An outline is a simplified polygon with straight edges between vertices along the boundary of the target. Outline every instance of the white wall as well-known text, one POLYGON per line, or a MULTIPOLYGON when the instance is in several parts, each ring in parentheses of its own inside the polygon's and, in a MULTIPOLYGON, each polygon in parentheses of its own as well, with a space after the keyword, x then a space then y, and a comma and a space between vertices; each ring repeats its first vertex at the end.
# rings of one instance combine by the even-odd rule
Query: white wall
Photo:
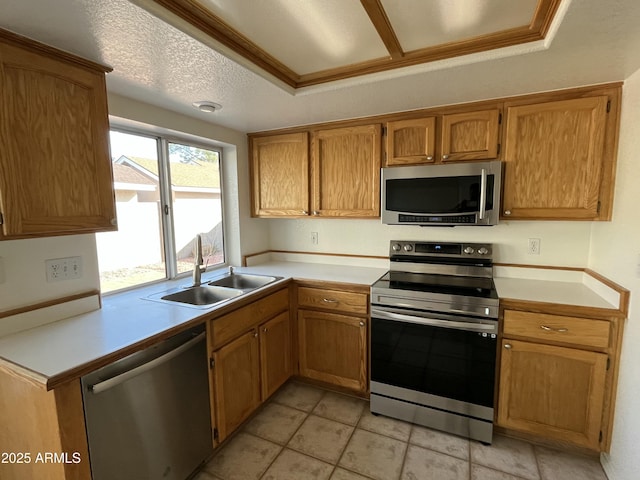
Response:
POLYGON ((95 238, 93 234, 1 241, 0 246, 0 255, 4 269, 4 282, 0 284, 0 312, 53 299, 80 293, 99 288, 99 282, 95 238), (81 256, 83 265, 83 276, 79 279, 47 283, 46 279, 45 260, 72 256, 81 256))
POLYGON ((495 261, 503 263, 513 263, 585 267, 588 260, 591 222, 522 222, 514 221, 502 222, 498 225, 489 227, 438 227, 394 226, 382 225, 379 220, 309 219, 299 220, 270 220, 270 249, 314 252, 345 253, 359 255, 388 256, 388 252, 390 240, 415 240, 485 242, 493 243, 495 247, 495 261), (541 238, 541 255, 527 255, 528 238, 541 238), (311 231, 318 232, 318 245, 313 245, 311 241, 311 231))
POLYGON ((602 461, 610 480, 634 480, 640 478, 640 282, 640 188, 638 184, 640 179, 640 70, 625 81, 623 100, 614 208, 612 222, 593 224, 589 267, 623 286, 631 291, 630 313, 625 328, 618 388, 612 448, 609 455, 603 455, 602 461))

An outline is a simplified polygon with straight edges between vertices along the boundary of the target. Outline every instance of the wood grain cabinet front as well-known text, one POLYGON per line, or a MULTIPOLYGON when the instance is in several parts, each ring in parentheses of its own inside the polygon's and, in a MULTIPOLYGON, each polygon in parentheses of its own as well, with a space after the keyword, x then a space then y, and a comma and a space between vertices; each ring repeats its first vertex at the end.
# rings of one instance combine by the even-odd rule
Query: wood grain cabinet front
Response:
POLYGON ((252 138, 251 146, 252 212, 254 216, 266 217, 289 216, 304 216, 309 215, 309 160, 308 132, 304 132, 252 138))
POLYGON ((343 284, 318 282, 314 284, 297 285, 297 329, 299 372, 301 376, 361 393, 366 393, 368 388, 369 297, 364 287, 343 284))
POLYGON ((213 352, 213 374, 215 393, 215 416, 218 433, 218 441, 222 441, 240 425, 260 404, 260 369, 258 332, 253 329, 221 348, 213 352))
POLYGON ((358 391, 365 392, 367 387, 367 320, 359 317, 308 310, 298 310, 299 354, 300 373, 302 376, 358 391))
POLYGON ((108 140, 109 129, 105 77, 106 68, 0 30, 0 179, 1 239, 35 237, 116 230, 116 218, 112 171, 108 140))
POLYGON ((520 434, 548 441, 569 444, 594 451, 607 451, 611 436, 612 417, 621 328, 615 320, 583 318, 526 311, 504 310, 497 416, 498 426, 520 434))
POLYGON ((367 218, 380 216, 380 206, 381 126, 377 124, 266 136, 251 136, 252 196, 252 215, 258 217, 298 217, 367 218), (309 146, 309 134, 312 140, 309 146))
POLYGON ((609 220, 611 212, 619 104, 619 89, 609 89, 586 96, 566 97, 552 101, 523 103, 519 101, 505 103, 506 121, 504 136, 504 152, 505 172, 502 211, 502 219, 530 219, 609 220))
POLYGON ((271 395, 291 376, 291 327, 289 307, 289 289, 285 288, 209 322, 208 339, 211 366, 210 377, 213 428, 217 431, 217 437, 213 439, 215 444, 222 442, 234 431, 271 395))
POLYGON ((363 218, 380 216, 380 178, 381 156, 381 126, 376 124, 343 128, 316 130, 312 135, 312 215, 318 217, 356 217, 363 218))
POLYGON ((440 163, 463 161, 495 159, 498 157, 499 127, 500 111, 497 107, 484 110, 445 114, 437 116, 387 122, 387 135, 386 166, 440 163))

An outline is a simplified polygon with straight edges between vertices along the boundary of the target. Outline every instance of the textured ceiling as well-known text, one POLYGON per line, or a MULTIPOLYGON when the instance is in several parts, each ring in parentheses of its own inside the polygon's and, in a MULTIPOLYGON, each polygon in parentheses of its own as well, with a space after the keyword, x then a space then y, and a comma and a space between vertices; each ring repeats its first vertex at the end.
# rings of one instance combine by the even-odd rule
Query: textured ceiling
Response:
POLYGON ((415 67, 310 88, 293 94, 278 87, 239 63, 231 60, 126 0, 57 0, 53 10, 50 0, 0 0, 0 27, 13 31, 112 67, 114 71, 106 76, 109 91, 245 132, 370 115, 625 79, 640 67, 640 3, 636 0, 574 0, 569 3, 564 18, 548 48, 510 50, 438 62, 427 67, 415 67), (191 107, 192 102, 207 99, 222 104, 224 109, 211 115, 200 113, 191 107))

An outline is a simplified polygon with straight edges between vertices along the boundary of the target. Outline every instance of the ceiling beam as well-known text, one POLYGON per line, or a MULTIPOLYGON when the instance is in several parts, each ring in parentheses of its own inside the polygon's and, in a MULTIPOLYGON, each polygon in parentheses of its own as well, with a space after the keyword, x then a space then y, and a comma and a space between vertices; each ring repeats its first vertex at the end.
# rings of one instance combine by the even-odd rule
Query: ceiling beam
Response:
POLYGON ((404 53, 398 39, 380 0, 361 0, 361 3, 393 60, 403 57, 404 53))

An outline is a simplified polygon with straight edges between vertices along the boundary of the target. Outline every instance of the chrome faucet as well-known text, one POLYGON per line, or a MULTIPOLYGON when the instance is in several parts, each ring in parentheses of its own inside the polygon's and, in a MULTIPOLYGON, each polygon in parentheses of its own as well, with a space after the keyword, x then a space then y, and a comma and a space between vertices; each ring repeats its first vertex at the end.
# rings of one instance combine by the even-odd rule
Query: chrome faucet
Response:
POLYGON ((202 282, 201 281, 201 273, 206 270, 206 266, 202 268, 203 263, 202 250, 202 242, 201 235, 197 234, 195 238, 196 245, 196 249, 194 261, 193 278, 193 286, 200 286, 202 282))
POLYGON ((228 270, 229 275, 233 275, 234 273, 234 267, 229 265, 228 270))

